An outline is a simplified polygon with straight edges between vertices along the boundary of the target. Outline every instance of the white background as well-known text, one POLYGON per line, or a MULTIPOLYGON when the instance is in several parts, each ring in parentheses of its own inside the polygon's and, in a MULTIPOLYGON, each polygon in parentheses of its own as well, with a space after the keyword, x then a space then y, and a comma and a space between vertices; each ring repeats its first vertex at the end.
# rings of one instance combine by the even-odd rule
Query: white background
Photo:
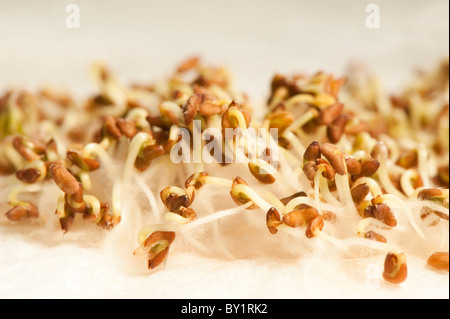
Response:
MULTIPOLYGON (((46 83, 59 86, 83 95, 93 89, 87 74, 89 63, 96 59, 105 60, 125 83, 133 80, 147 81, 166 75, 173 70, 174 65, 187 56, 199 53, 208 63, 228 65, 236 80, 237 87, 247 92, 255 100, 265 100, 271 76, 276 72, 314 71, 323 70, 340 75, 349 63, 356 59, 365 63, 384 80, 387 87, 393 88, 405 82, 414 68, 432 66, 437 59, 448 55, 449 38, 449 1, 286 1, 261 0, 195 1, 55 1, 0 1, 0 89, 4 90, 11 85, 33 88, 46 83), (70 3, 78 4, 81 12, 80 29, 67 29, 65 6, 70 3), (381 16, 380 29, 367 29, 365 8, 370 3, 379 4, 381 16)), ((402 288, 367 286, 367 272, 356 282, 348 282, 351 273, 344 271, 341 279, 331 276, 315 276, 314 266, 307 268, 292 264, 277 264, 267 260, 253 259, 226 262, 181 253, 172 257, 166 270, 150 276, 143 274, 136 275, 119 271, 108 257, 98 254, 95 248, 66 240, 60 245, 56 240, 50 245, 27 239, 27 230, 1 225, 0 230, 0 297, 173 297, 177 298, 196 297, 250 298, 269 297, 411 297, 448 298, 448 276, 431 275, 415 284, 412 280, 402 288), (299 289, 303 285, 308 285, 309 289, 299 289)))

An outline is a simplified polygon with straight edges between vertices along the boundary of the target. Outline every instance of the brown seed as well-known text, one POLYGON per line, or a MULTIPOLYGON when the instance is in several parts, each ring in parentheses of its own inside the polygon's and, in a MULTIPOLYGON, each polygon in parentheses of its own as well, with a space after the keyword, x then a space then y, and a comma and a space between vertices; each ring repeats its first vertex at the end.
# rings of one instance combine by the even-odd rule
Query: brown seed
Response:
POLYGON ((294 118, 291 112, 285 111, 275 111, 277 112, 272 112, 267 118, 269 121, 269 128, 273 128, 278 130, 278 135, 282 135, 283 132, 294 122, 294 118))
POLYGON ((321 215, 317 215, 310 223, 308 223, 305 233, 307 238, 309 238, 316 237, 321 230, 323 229, 324 223, 323 217, 321 215))
POLYGON ((221 105, 216 102, 207 100, 201 103, 199 107, 199 113, 204 116, 210 116, 221 113, 222 109, 221 105))
POLYGON ((31 184, 36 182, 41 176, 41 171, 35 168, 29 168, 25 169, 22 169, 16 172, 16 178, 25 183, 31 184))
POLYGON ((337 97, 341 87, 345 84, 346 80, 347 79, 343 77, 335 80, 333 76, 331 75, 329 76, 328 76, 325 82, 325 92, 327 93, 336 99, 337 99, 337 97))
POLYGON ((320 146, 319 142, 315 141, 313 141, 307 148, 304 153, 304 161, 310 161, 314 162, 321 157, 321 153, 320 146))
POLYGON ((177 211, 182 207, 189 207, 191 203, 187 195, 181 195, 181 196, 171 193, 166 199, 165 204, 168 209, 172 212, 176 212, 177 211))
POLYGON ((254 163, 248 162, 248 167, 253 176, 259 181, 264 184, 272 184, 277 180, 272 175, 268 173, 258 165, 254 163))
POLYGON ((76 194, 79 190, 79 184, 75 177, 64 167, 55 163, 50 166, 50 170, 52 174, 53 179, 59 188, 66 194, 76 194))
POLYGON ((268 228, 270 233, 275 234, 278 232, 277 228, 281 223, 280 215, 277 209, 273 207, 269 209, 269 210, 266 214, 266 224, 268 228))
POLYGON ((418 199, 423 200, 430 200, 443 199, 443 193, 441 189, 437 188, 428 188, 420 191, 418 195, 418 199))
POLYGON ((336 118, 332 123, 328 125, 327 130, 327 136, 331 143, 335 143, 339 142, 341 138, 345 131, 345 128, 348 122, 348 117, 346 114, 342 114, 336 118))
POLYGON ((376 173, 380 165, 380 162, 374 159, 370 159, 372 160, 368 160, 361 163, 361 169, 360 176, 370 177, 371 176, 376 173))
POLYGON ((387 241, 385 237, 380 234, 373 231, 369 231, 364 234, 364 236, 365 238, 376 241, 380 242, 387 243, 387 241))
POLYGON ((397 254, 392 253, 388 253, 386 256, 384 265, 383 278, 388 282, 394 284, 399 284, 405 281, 407 277, 407 270, 406 257, 403 253, 397 254))
MULTIPOLYGON (((391 209, 387 204, 383 203, 378 203, 376 204, 367 206, 364 212, 364 218, 371 217, 381 221, 382 222, 391 227, 395 227, 397 225, 397 221, 391 209)), ((373 203, 373 198, 372 201, 373 203)))
POLYGON ((363 201, 365 197, 369 194, 370 190, 370 187, 366 184, 359 184, 351 189, 351 193, 354 203, 358 204, 363 201))
POLYGON ((103 134, 108 137, 115 139, 119 139, 122 135, 121 131, 120 130, 117 125, 117 121, 115 117, 111 115, 109 115, 105 117, 103 127, 103 134))
POLYGON ((321 145, 321 151, 324 156, 325 156, 332 166, 336 172, 340 175, 345 175, 346 173, 346 169, 344 157, 337 147, 332 144, 328 143, 325 143, 321 145))
POLYGON ((449 253, 447 252, 435 252, 428 258, 427 263, 431 268, 442 271, 446 271, 449 272, 449 253))
POLYGON ((308 180, 313 181, 316 173, 317 171, 316 163, 312 161, 309 161, 304 164, 302 169, 308 179, 308 180))
POLYGON ((396 163, 398 165, 406 169, 412 168, 417 166, 418 160, 418 155, 416 150, 412 150, 410 151, 406 151, 401 153, 396 163))
POLYGON ((37 218, 39 217, 39 213, 37 208, 34 204, 28 203, 22 203, 22 204, 14 206, 5 214, 8 219, 12 221, 18 221, 30 218, 37 218))
POLYGON ((2 162, 0 159, 0 176, 5 175, 9 175, 14 173, 15 171, 14 165, 12 163, 6 162, 2 162))
POLYGON ((191 95, 183 106, 183 112, 185 123, 186 125, 190 125, 192 122, 195 116, 196 115, 201 102, 201 98, 196 94, 192 95, 192 97, 191 95))
POLYGON ((438 169, 438 178, 440 182, 448 187, 449 183, 449 165, 440 166, 438 169))
POLYGON ((135 161, 135 166, 138 170, 143 171, 145 171, 154 159, 165 154, 165 150, 163 146, 158 144, 150 144, 141 148, 137 157, 135 161))
POLYGON ((133 120, 127 119, 119 118, 116 124, 120 131, 123 135, 129 138, 133 138, 136 134, 137 133, 137 129, 135 124, 133 120))
POLYGON ((317 120, 319 125, 329 125, 336 119, 341 115, 344 108, 344 105, 341 103, 336 103, 328 106, 320 111, 317 120))
POLYGON ((21 136, 17 136, 12 139, 12 144, 16 151, 26 160, 31 162, 32 161, 38 160, 40 159, 40 155, 34 150, 34 146, 33 142, 26 138, 21 136))
POLYGON ((313 207, 306 204, 301 204, 292 211, 284 215, 282 219, 283 223, 291 227, 301 227, 308 224, 315 218, 319 215, 319 211, 313 207))
POLYGON ((187 71, 197 66, 200 60, 198 56, 194 56, 189 58, 184 61, 179 65, 178 64, 177 71, 178 73, 182 73, 187 71))
POLYGON ((361 172, 361 165, 359 161, 355 158, 351 156, 346 156, 345 159, 347 170, 351 175, 359 175, 361 172))

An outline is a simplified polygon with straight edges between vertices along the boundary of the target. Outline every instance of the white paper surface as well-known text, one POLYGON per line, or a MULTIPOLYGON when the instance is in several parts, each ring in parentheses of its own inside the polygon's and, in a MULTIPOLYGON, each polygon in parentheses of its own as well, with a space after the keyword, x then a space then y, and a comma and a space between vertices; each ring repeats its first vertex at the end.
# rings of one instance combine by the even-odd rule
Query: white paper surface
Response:
MULTIPOLYGON (((322 70, 340 75, 348 63, 356 59, 366 63, 391 89, 401 85, 415 68, 432 66, 440 58, 448 55, 448 1, 372 1, 380 7, 380 29, 368 29, 365 24, 367 3, 363 1, 100 1, 70 1, 80 6, 80 29, 68 29, 65 25, 67 1, 0 1, 0 87, 3 91, 11 85, 32 88, 45 84, 59 86, 81 95, 92 91, 87 72, 89 63, 97 59, 105 60, 125 84, 131 81, 150 81, 167 75, 179 61, 193 54, 200 54, 208 63, 228 65, 236 80, 236 87, 248 93, 253 100, 260 101, 267 97, 271 76, 276 72, 314 71, 322 70)), ((64 237, 58 232, 57 225, 11 225, 1 215, 0 232, 0 297, 7 298, 218 298, 449 298, 449 276, 427 270, 423 260, 408 260, 410 272, 407 282, 398 287, 389 286, 380 279, 383 259, 374 255, 373 261, 342 261, 338 263, 326 262, 334 258, 323 252, 308 258, 281 258, 281 254, 243 257, 232 261, 222 257, 215 258, 184 250, 182 244, 175 245, 164 269, 150 275, 145 270, 145 265, 137 262, 132 255, 131 239, 116 253, 112 243, 103 246, 104 234, 97 230, 87 231, 77 227, 64 237)), ((55 200, 49 193, 48 201, 55 200)))

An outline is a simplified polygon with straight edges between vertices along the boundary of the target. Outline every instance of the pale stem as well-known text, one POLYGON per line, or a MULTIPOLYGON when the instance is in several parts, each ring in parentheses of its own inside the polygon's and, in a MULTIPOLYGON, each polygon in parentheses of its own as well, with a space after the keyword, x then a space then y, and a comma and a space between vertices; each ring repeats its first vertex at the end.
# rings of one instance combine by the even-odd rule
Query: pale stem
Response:
POLYGON ((110 157, 102 146, 96 143, 88 143, 84 148, 81 155, 83 158, 88 157, 93 157, 98 156, 103 164, 104 164, 110 176, 114 176, 115 171, 114 169, 114 165, 110 157))
POLYGON ((302 204, 306 204, 310 206, 315 206, 315 203, 311 198, 303 196, 298 196, 300 197, 296 197, 291 200, 286 204, 284 212, 287 213, 292 212, 297 206, 302 204))
POLYGON ((355 187, 359 185, 364 184, 368 185, 370 189, 370 191, 373 197, 381 196, 383 194, 381 189, 379 185, 373 178, 367 177, 360 177, 354 182, 353 187, 355 187))
POLYGON ((267 212, 270 208, 274 207, 268 203, 251 188, 249 186, 242 184, 238 184, 233 186, 233 189, 235 192, 244 194, 255 204, 264 211, 267 212))
POLYGON ((186 224, 156 224, 144 226, 138 233, 138 243, 141 244, 145 241, 148 236, 157 231, 170 231, 177 232, 188 231, 207 223, 226 217, 231 216, 237 213, 244 211, 254 203, 249 202, 240 206, 218 212, 196 220, 186 224))
POLYGON ((153 193, 139 174, 134 174, 134 178, 141 189, 146 196, 150 205, 152 211, 154 216, 158 216, 158 208, 157 201, 153 193))
POLYGON ((340 201, 345 205, 353 205, 353 201, 352 197, 349 183, 348 176, 347 174, 343 175, 337 174, 335 176, 335 181, 340 201))
POLYGON ((409 197, 413 194, 415 190, 413 186, 412 185, 411 180, 418 176, 417 175, 415 171, 416 170, 411 169, 407 169, 401 176, 401 181, 400 179, 402 189, 405 194, 409 197))
POLYGON ((101 214, 101 206, 100 202, 95 196, 89 195, 84 195, 83 198, 84 202, 91 207, 92 211, 92 214, 97 218, 96 222, 100 221, 102 217, 101 214))
POLYGON ((385 188, 386 192, 393 194, 405 200, 406 196, 395 187, 390 179, 388 172, 387 165, 387 161, 386 157, 382 155, 379 160, 380 164, 380 165, 377 172, 378 177, 383 187, 385 188))
POLYGON ((309 109, 309 110, 305 112, 302 116, 297 119, 287 128, 285 130, 283 134, 285 134, 291 132, 296 129, 301 127, 307 123, 314 118, 318 116, 318 111, 315 109, 309 109))
POLYGON ((22 193, 32 193, 37 192, 42 190, 42 185, 36 184, 28 185, 22 184, 18 184, 12 188, 8 196, 9 203, 14 206, 16 204, 21 203, 21 201, 17 199, 17 196, 22 193))
POLYGON ((426 149, 425 145, 421 144, 420 144, 417 151, 418 153, 418 169, 419 173, 421 176, 423 183, 425 187, 431 187, 432 185, 431 181, 430 180, 429 168, 428 157, 428 152, 426 149))
POLYGON ((295 150, 298 154, 301 159, 303 159, 304 153, 306 149, 305 147, 297 137, 291 132, 283 132, 283 136, 290 142, 295 150))

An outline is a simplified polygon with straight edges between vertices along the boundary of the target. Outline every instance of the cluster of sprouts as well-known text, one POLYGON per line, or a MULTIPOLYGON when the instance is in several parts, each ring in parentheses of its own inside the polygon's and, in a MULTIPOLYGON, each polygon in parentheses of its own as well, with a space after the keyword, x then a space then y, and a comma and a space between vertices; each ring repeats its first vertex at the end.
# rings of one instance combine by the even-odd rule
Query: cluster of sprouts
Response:
MULTIPOLYGON (((122 85, 104 64, 93 64, 92 73, 97 92, 80 103, 66 93, 47 88, 34 93, 20 89, 11 89, 0 95, 0 190, 7 190, 7 198, 0 198, 6 218, 13 223, 39 219, 38 197, 54 203, 54 215, 64 233, 69 232, 76 218, 108 230, 119 228, 128 215, 152 212, 137 234, 135 256, 143 256, 149 270, 165 264, 177 235, 189 237, 190 231, 234 215, 249 215, 240 222, 263 224, 272 241, 284 236, 326 242, 348 256, 363 256, 361 248, 385 254, 383 277, 387 282, 398 284, 407 279, 407 252, 411 251, 423 258, 428 266, 439 271, 448 271, 449 171, 449 148, 448 59, 435 69, 417 74, 403 91, 395 95, 387 94, 372 75, 355 67, 340 79, 321 71, 315 74, 274 75, 263 111, 254 109, 246 95, 235 91, 230 74, 225 68, 207 66, 196 56, 181 63, 167 80, 150 84, 122 85), (125 208, 129 197, 135 192, 142 192, 149 199, 140 212, 125 208), (202 209, 214 202, 230 203, 231 207, 214 211, 202 209), (154 194, 154 180, 168 183, 154 194), (215 190, 208 199, 197 197, 211 188, 215 190), (172 171, 171 178, 166 178, 160 166, 172 171), (422 249, 407 247, 412 242, 422 249), (235 133, 229 138, 227 129, 235 133), (192 141, 200 135, 199 142, 192 141)), ((224 254, 233 256, 222 243, 224 254)), ((195 243, 200 249, 205 244, 195 243)))

